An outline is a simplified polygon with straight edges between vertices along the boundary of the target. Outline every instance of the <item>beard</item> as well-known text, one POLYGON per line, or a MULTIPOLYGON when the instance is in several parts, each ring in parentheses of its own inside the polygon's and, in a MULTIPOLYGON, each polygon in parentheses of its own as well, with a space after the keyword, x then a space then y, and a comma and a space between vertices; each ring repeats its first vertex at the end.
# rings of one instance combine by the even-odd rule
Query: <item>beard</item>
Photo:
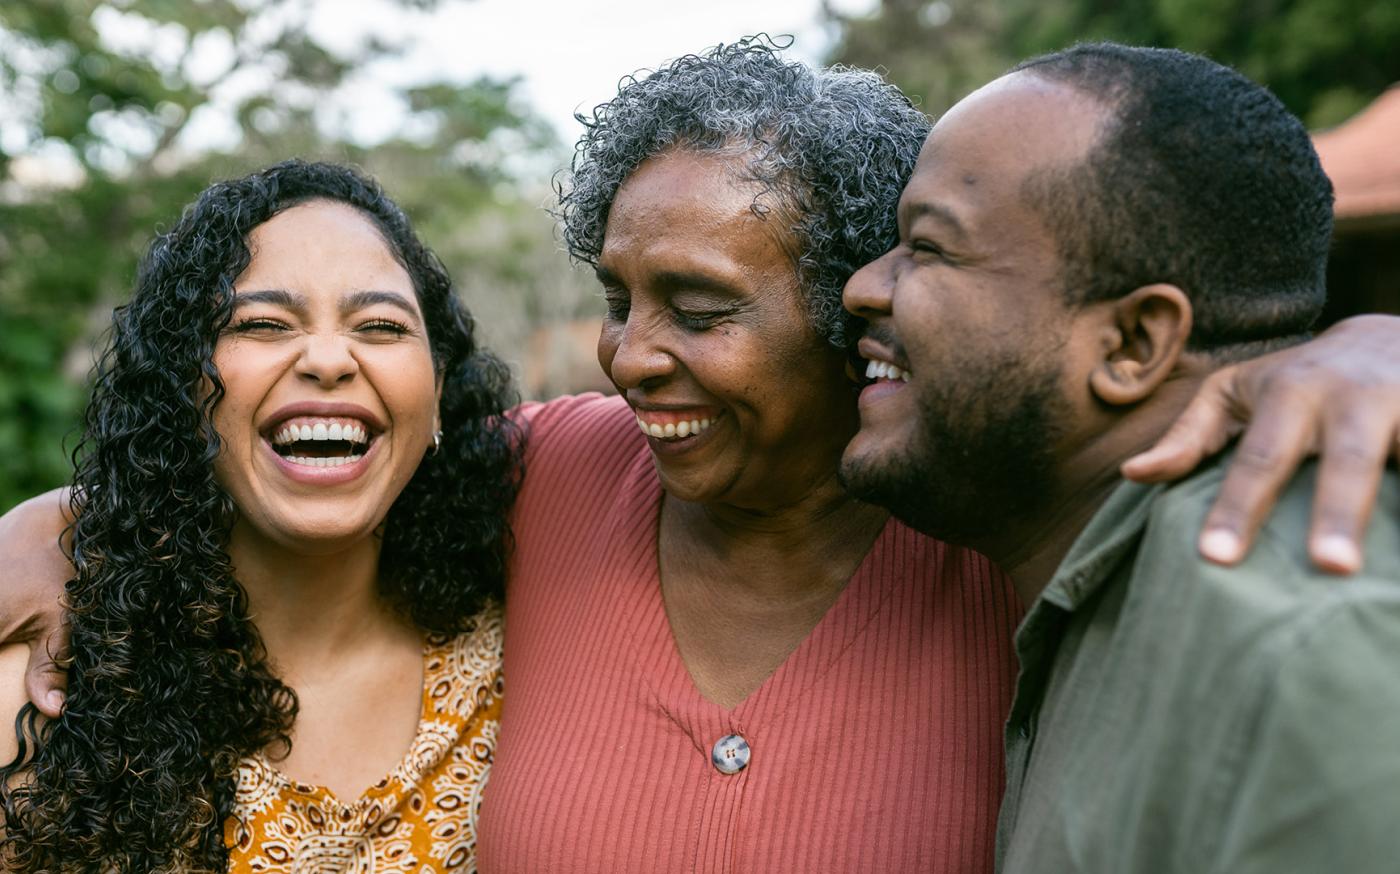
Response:
POLYGON ((944 371, 956 376, 917 390, 918 427, 915 439, 897 453, 875 458, 865 457, 844 461, 839 478, 854 497, 889 509, 895 517, 916 530, 950 543, 975 546, 1005 531, 1009 522, 1030 519, 1044 511, 1052 496, 1056 469, 1054 449, 1071 417, 1070 405, 1062 390, 1058 361, 1035 361, 1011 353, 980 357, 944 371))

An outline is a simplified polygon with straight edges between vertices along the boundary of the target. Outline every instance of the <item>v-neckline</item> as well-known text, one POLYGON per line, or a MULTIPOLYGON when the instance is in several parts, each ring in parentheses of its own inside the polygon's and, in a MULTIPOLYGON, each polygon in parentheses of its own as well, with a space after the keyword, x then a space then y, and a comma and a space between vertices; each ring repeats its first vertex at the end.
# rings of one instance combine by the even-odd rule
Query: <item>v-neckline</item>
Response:
POLYGON ((429 710, 430 688, 433 681, 428 666, 434 654, 446 645, 440 635, 423 633, 420 663, 419 712, 413 737, 403 754, 382 778, 366 787, 354 798, 347 800, 327 786, 301 781, 283 771, 261 749, 249 756, 269 780, 279 787, 292 789, 300 795, 325 799, 338 810, 359 810, 384 794, 396 779, 405 785, 411 785, 416 781, 418 768, 424 760, 421 748, 425 739, 425 725, 430 717, 429 710))
POLYGON ((666 610, 661 587, 660 523, 664 492, 649 459, 634 472, 645 480, 643 492, 648 496, 633 533, 647 542, 637 545, 646 559, 639 564, 645 569, 643 609, 637 632, 639 645, 659 654, 660 672, 642 672, 645 682, 665 710, 701 744, 719 729, 742 733, 779 721, 797 699, 826 673, 865 630, 894 589, 896 575, 876 573, 874 567, 890 526, 897 524, 892 518, 886 521, 842 591, 813 628, 772 672, 736 706, 728 709, 702 695, 683 658, 666 610))

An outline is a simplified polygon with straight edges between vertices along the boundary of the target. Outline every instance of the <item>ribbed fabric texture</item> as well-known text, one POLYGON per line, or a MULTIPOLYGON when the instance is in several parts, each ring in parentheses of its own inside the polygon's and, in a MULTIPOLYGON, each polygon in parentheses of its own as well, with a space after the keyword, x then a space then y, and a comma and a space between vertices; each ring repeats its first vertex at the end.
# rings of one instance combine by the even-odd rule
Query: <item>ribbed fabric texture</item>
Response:
POLYGON ((675 872, 990 872, 997 805, 1002 791, 1001 729, 1016 676, 1010 639, 1020 612, 1007 579, 976 553, 943 545, 891 521, 829 613, 779 669, 739 707, 727 711, 699 696, 675 647, 660 595, 656 539, 661 492, 643 436, 622 400, 584 395, 526 409, 532 428, 526 479, 516 513, 517 546, 506 607, 506 687, 502 731, 479 822, 479 866, 485 874, 675 872), (713 743, 729 733, 742 735, 752 748, 749 766, 735 775, 722 774, 710 762, 713 743))

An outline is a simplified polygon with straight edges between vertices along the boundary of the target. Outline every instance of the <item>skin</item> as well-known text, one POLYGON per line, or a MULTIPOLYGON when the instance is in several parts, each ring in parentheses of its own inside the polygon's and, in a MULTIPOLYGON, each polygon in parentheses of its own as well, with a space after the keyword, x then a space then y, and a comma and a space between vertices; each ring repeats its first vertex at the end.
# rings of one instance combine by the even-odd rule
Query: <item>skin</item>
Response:
POLYGON ((411 281, 369 220, 346 205, 315 202, 282 212, 250 234, 253 260, 234 285, 239 299, 274 289, 294 293, 293 304, 265 302, 236 305, 231 331, 220 338, 213 357, 227 388, 213 420, 227 447, 215 464, 217 477, 240 509, 227 548, 276 672, 298 693, 301 707, 293 732, 293 751, 278 767, 296 779, 326 787, 342 798, 354 798, 390 771, 413 741, 420 713, 421 685, 402 681, 422 673, 422 635, 383 605, 376 593, 379 540, 373 535, 429 448, 436 425, 437 391, 427 335, 411 281), (285 405, 307 401, 352 404, 366 409, 385 427, 367 458, 368 471, 351 482, 330 486, 296 483, 277 471, 260 432, 285 405), (385 292, 375 303, 354 305, 356 291, 385 292))
MULTIPOLYGON (((1124 462, 1123 474, 1149 482, 1182 476, 1237 435, 1241 444, 1203 532, 1201 550, 1208 558, 1229 563, 1247 552, 1279 489, 1306 454, 1321 454, 1314 521, 1309 538, 1309 551, 1318 567, 1344 574, 1361 566, 1356 543, 1369 515, 1386 460, 1400 452, 1400 317, 1368 316, 1346 320, 1304 345, 1223 369, 1206 378, 1180 418, 1150 449, 1124 462)), ((0 567, 7 568, 4 612, 0 612, 0 640, 26 645, 29 655, 25 676, 29 697, 50 717, 61 712, 64 676, 51 656, 62 651, 65 635, 55 597, 72 571, 60 549, 34 547, 58 543, 66 523, 63 495, 58 490, 31 500, 0 517, 0 567)), ((831 540, 825 534, 803 535, 802 531, 847 511, 822 482, 811 501, 792 503, 807 513, 765 512, 759 504, 713 502, 704 522, 724 532, 678 549, 663 531, 663 563, 675 563, 688 552, 707 562, 728 546, 756 569, 781 560, 807 560, 800 548, 817 549, 817 562, 839 559, 851 565, 849 555, 827 556, 818 546, 831 540)), ((709 589, 704 579, 684 591, 699 593, 702 604, 672 612, 679 639, 724 633, 725 628, 704 628, 704 610, 718 611, 724 596, 743 594, 743 623, 756 626, 785 617, 764 617, 763 596, 733 585, 709 589), (701 616, 696 631, 684 630, 686 612, 701 616)), ((786 616, 787 625, 760 654, 767 664, 789 649, 798 629, 813 625, 821 603, 835 600, 829 577, 803 615, 786 616)), ((715 698, 729 700, 756 684, 751 676, 715 698)), ((668 486, 680 492, 680 466, 666 464, 660 468, 663 477, 677 476, 668 486)), ((616 342, 620 349, 646 334, 623 332, 616 342)), ((688 658, 693 674, 723 675, 688 658)), ((687 355, 675 373, 690 380, 685 364, 702 367, 687 355)), ((663 523, 685 532, 672 518, 673 510, 663 509, 663 523)), ((660 346, 656 366, 667 370, 667 348, 660 346)), ((828 349, 812 359, 837 365, 828 349)), ((686 404, 710 399, 707 395, 679 398, 686 404)), ((776 592, 784 585, 780 572, 771 582, 776 592)), ((846 391, 833 377, 832 392, 846 391)), ((770 379, 760 368, 756 381, 770 379)))
MULTIPOLYGON (((1012 405, 1032 389, 1019 368, 996 386, 994 395, 950 392, 945 384, 976 379, 957 367, 958 358, 1028 362, 1053 380, 1054 395, 1040 402, 1055 427, 1041 462, 1046 489, 1042 498, 1023 512, 994 520, 977 516, 985 460, 956 472, 928 461, 949 480, 965 479, 969 487, 931 490, 925 502, 950 504, 927 518, 983 521, 955 537, 992 557, 1008 571, 1024 603, 1038 596, 1087 521, 1120 480, 1119 462, 1148 446, 1176 419, 1213 366, 1208 357, 1184 353, 1193 320, 1188 295, 1172 285, 1152 285, 1134 290, 1118 300, 1070 308, 1062 294, 1064 268, 1055 239, 1020 191, 1033 174, 1081 164, 1096 141, 1109 112, 1093 99, 1065 85, 1018 72, 987 85, 951 109, 933 129, 899 205, 900 243, 889 253, 856 273, 846 287, 845 305, 870 323, 860 348, 869 356, 893 360, 911 372, 910 380, 872 384, 860 396, 861 429, 843 456, 843 467, 857 487, 878 472, 955 451, 959 446, 937 442, 931 423, 979 421, 978 404, 1012 405), (1033 147, 1015 132, 1037 130, 1033 147)), ((959 435, 969 446, 990 441, 974 428, 959 435)))
MULTIPOLYGON (((436 425, 437 387, 426 332, 411 280, 367 217, 342 204, 314 200, 280 213, 250 233, 251 263, 236 281, 232 323, 215 344, 214 360, 226 390, 212 417, 224 445, 214 472, 238 510, 226 548, 275 672, 297 692, 300 703, 291 752, 276 766, 295 780, 326 787, 342 799, 352 800, 390 771, 410 746, 420 717, 421 686, 403 678, 422 675, 422 634, 383 605, 376 594, 379 541, 374 534, 431 444, 436 425), (377 435, 357 477, 334 484, 300 482, 284 473, 265 438, 290 403, 354 404, 377 423, 377 435)), ((23 688, 21 673, 10 672, 13 688, 23 688)), ((14 666, 2 653, 0 666, 14 666)))
POLYGON ((757 218, 751 208, 758 189, 734 176, 742 158, 673 151, 649 159, 622 185, 613 203, 598 268, 610 309, 598 345, 599 364, 642 419, 708 414, 715 421, 709 430, 681 444, 649 439, 664 492, 659 539, 662 596, 681 655, 700 693, 724 707, 734 707, 760 686, 815 626, 843 589, 888 517, 884 512, 849 499, 835 477, 837 459, 856 425, 852 386, 845 373, 845 357, 825 344, 807 322, 794 265, 785 252, 778 221, 757 218))
POLYGON ((1301 461, 1316 454, 1321 458, 1308 541, 1309 556, 1320 569, 1339 574, 1355 573, 1363 566, 1359 544, 1370 518, 1386 461, 1400 454, 1400 403, 1394 372, 1400 317, 1368 314, 1340 322, 1307 344, 1220 370, 1208 377, 1196 397, 1153 448, 1124 462, 1123 475, 1148 484, 1183 477, 1235 437, 1240 437, 1236 452, 1200 538, 1200 550, 1207 558, 1229 566, 1243 560, 1274 501, 1301 461))

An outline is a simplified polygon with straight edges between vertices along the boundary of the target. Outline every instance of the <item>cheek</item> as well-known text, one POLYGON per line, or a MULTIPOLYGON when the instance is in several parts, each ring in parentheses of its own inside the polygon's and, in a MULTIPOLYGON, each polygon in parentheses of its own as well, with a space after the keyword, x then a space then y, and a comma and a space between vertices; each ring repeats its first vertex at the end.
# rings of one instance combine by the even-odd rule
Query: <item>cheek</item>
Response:
POLYGON ((603 371, 611 378, 611 366, 619 346, 623 328, 623 324, 612 320, 605 320, 598 338, 596 346, 596 357, 603 371))
POLYGON ((401 425, 425 420, 430 423, 437 411, 437 377, 430 354, 425 349, 421 352, 378 362, 374 368, 377 377, 374 381, 381 395, 381 399, 391 414, 401 425))
MULTIPOLYGON (((212 361, 223 387, 223 393, 212 412, 212 421, 222 440, 226 451, 240 443, 238 439, 240 432, 253 430, 252 423, 258 400, 266 381, 260 371, 258 356, 240 354, 236 344, 220 343, 216 350, 212 361)), ((212 385, 205 381, 206 392, 212 391, 212 385)))

